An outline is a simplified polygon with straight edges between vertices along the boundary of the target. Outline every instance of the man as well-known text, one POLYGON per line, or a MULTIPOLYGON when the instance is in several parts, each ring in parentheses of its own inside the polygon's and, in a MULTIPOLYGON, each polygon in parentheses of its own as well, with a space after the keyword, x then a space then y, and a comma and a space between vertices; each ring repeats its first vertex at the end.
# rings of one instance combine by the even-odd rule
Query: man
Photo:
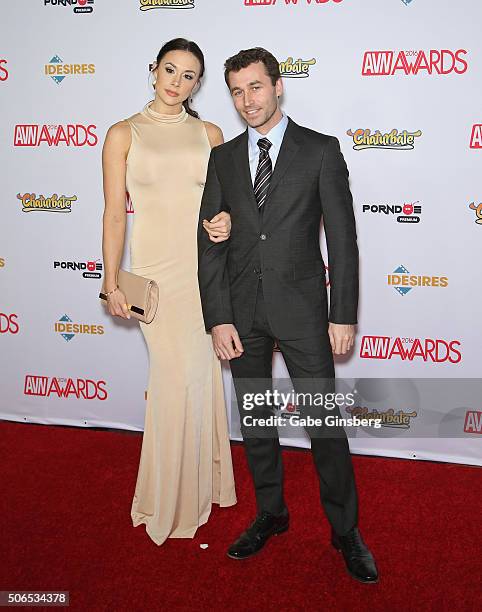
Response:
MULTIPOLYGON (((242 423, 245 394, 267 391, 272 380, 272 353, 275 341, 282 353, 296 391, 334 390, 333 354, 345 354, 353 345, 358 303, 358 252, 348 173, 337 139, 299 126, 281 112, 279 101, 283 91, 278 62, 267 50, 256 48, 240 52, 225 62, 225 78, 237 111, 248 125, 247 132, 212 150, 201 208, 198 236, 199 256, 199 282, 206 330, 211 331, 216 356, 230 361, 242 423), (229 241, 212 244, 202 225, 221 210, 230 211, 233 229, 229 241), (328 318, 324 265, 319 246, 320 223, 323 216, 330 266, 330 313, 328 318)), ((305 428, 311 439, 312 452, 319 478, 321 500, 332 528, 332 544, 342 552, 349 574, 363 582, 376 582, 378 578, 376 565, 357 528, 358 513, 357 498, 350 453, 345 432, 339 427, 327 433, 327 427, 314 426, 305 428)), ((250 430, 241 425, 249 467, 253 477, 258 510, 257 518, 228 550, 228 557, 243 560, 258 552, 271 536, 286 531, 289 525, 289 515, 283 496, 281 451, 276 427, 250 430)), ((266 404, 256 409, 257 417, 270 414, 266 404)), ((320 409, 317 414, 326 415, 326 409, 320 409)))

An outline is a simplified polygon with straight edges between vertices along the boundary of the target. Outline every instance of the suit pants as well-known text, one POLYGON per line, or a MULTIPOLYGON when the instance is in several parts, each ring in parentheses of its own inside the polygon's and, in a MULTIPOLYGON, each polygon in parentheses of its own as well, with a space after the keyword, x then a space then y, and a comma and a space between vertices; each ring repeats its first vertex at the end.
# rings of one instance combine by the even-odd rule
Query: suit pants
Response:
MULTIPOLYGON (((232 359, 230 363, 241 420, 241 427, 248 464, 254 483, 258 512, 266 511, 278 515, 288 512, 283 495, 283 471, 281 449, 276 426, 265 426, 261 430, 243 426, 243 418, 247 413, 242 404, 247 394, 264 393, 272 387, 272 358, 275 340, 284 358, 295 393, 326 393, 334 391, 334 368, 332 351, 326 327, 320 322, 320 332, 318 336, 289 340, 274 337, 268 321, 263 293, 262 280, 259 284, 253 325, 249 333, 241 339, 245 352, 238 358, 232 359)), ((340 535, 344 535, 358 523, 358 502, 351 458, 346 434, 343 428, 314 425, 304 427, 311 440, 311 450, 319 481, 321 502, 332 528, 340 535)), ((324 417, 328 414, 340 416, 339 408, 331 409, 310 406, 302 408, 302 416, 324 417)), ((250 416, 260 418, 273 415, 273 408, 265 404, 250 410, 250 416)))

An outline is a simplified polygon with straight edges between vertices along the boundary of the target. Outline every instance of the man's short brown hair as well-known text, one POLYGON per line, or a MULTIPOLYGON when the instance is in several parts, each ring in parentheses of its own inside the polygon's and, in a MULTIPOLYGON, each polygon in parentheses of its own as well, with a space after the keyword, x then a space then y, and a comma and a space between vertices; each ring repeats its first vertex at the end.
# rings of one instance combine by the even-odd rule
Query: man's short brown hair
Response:
POLYGON ((227 59, 224 65, 225 70, 224 75, 226 83, 229 88, 229 82, 228 78, 230 72, 237 72, 251 64, 260 62, 264 64, 267 74, 270 78, 273 85, 274 86, 281 76, 279 68, 279 62, 270 52, 263 48, 259 47, 246 50, 242 50, 235 55, 227 59))

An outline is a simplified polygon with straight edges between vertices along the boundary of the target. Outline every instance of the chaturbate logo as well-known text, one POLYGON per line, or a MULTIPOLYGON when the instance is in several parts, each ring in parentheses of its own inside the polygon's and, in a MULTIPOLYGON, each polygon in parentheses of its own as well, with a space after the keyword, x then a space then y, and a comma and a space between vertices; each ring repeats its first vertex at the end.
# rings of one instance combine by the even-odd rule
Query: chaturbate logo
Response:
POLYGON ((4 59, 0 59, 0 81, 5 81, 9 78, 9 73, 5 66, 6 66, 8 60, 4 59))
POLYGON ((59 398, 68 398, 72 396, 77 399, 94 400, 96 399, 102 401, 106 400, 108 396, 105 386, 107 382, 103 380, 95 381, 90 379, 76 378, 65 378, 30 375, 25 375, 24 395, 28 395, 45 397, 56 396, 59 398))
POLYGON ((35 193, 27 193, 23 194, 17 194, 17 199, 22 202, 22 212, 42 211, 64 213, 71 213, 72 202, 77 202, 77 197, 76 195, 68 197, 64 195, 58 196, 57 194, 47 197, 40 195, 37 197, 35 193))
POLYGON ((59 333, 63 337, 65 341, 69 342, 74 338, 76 334, 99 335, 104 335, 104 327, 101 325, 97 325, 73 323, 71 319, 65 314, 54 325, 55 332, 59 333))
POLYGON ((461 49, 454 52, 445 49, 441 50, 431 50, 426 52, 422 50, 395 51, 366 51, 363 58, 362 71, 362 76, 393 76, 398 74, 411 75, 417 75, 420 71, 430 75, 434 74, 445 75, 452 73, 463 74, 468 70, 467 61, 461 57, 467 54, 467 50, 461 49))
POLYGON ((153 9, 191 9, 195 8, 195 0, 140 0, 140 10, 145 11, 153 9))
POLYGON ((362 212, 365 213, 384 214, 385 216, 392 215, 397 215, 396 219, 398 223, 403 223, 407 224, 420 222, 420 215, 422 211, 422 208, 418 201, 411 203, 404 203, 403 205, 379 204, 364 204, 362 207, 362 212))
POLYGON ((403 150, 412 150, 415 146, 415 139, 423 135, 421 130, 411 133, 404 129, 400 134, 396 128, 387 133, 382 134, 378 129, 373 135, 369 129, 358 129, 353 132, 349 129, 346 134, 353 139, 353 150, 378 149, 403 150))
POLYGON ((464 433, 471 433, 482 434, 482 411, 467 411, 465 416, 464 429, 464 433))
POLYGON ((366 407, 355 406, 353 407, 345 407, 346 411, 354 417, 376 421, 376 420, 380 421, 381 426, 385 427, 401 429, 409 429, 411 425, 411 419, 418 417, 416 411, 406 412, 400 409, 396 412, 392 409, 381 411, 374 409, 370 410, 366 407))
POLYGON ((448 287, 448 277, 444 276, 440 277, 436 276, 426 276, 410 275, 409 271, 402 264, 395 269, 393 273, 387 276, 388 285, 393 286, 396 291, 401 295, 404 296, 415 287, 448 287))
POLYGON ((91 124, 87 126, 79 124, 55 125, 48 125, 23 124, 15 126, 14 133, 14 147, 38 147, 43 144, 47 144, 49 147, 62 145, 78 147, 87 145, 91 147, 96 146, 98 142, 98 138, 95 132, 96 126, 91 124))
POLYGON ((281 76, 289 78, 306 78, 310 76, 309 71, 311 67, 317 63, 315 58, 308 60, 303 60, 300 58, 294 62, 292 57, 288 57, 286 61, 280 62, 279 67, 281 76))
POLYGON ((58 55, 54 55, 48 64, 45 64, 44 70, 46 75, 51 77, 58 85, 69 75, 87 75, 95 73, 95 64, 64 64, 62 59, 58 55))
MULTIPOLYGON (((299 5, 298 4, 319 5, 326 4, 330 2, 335 3, 340 3, 344 0, 279 0, 279 3, 287 5, 299 5)), ((276 4, 278 0, 244 0, 244 6, 271 6, 276 4)))
POLYGON ((479 203, 477 206, 473 201, 469 206, 470 209, 475 211, 476 215, 475 223, 477 224, 481 224, 482 226, 482 203, 479 203))
POLYGON ((19 331, 19 326, 17 320, 19 315, 15 314, 7 314, 0 312, 0 334, 6 334, 8 333, 13 334, 17 334, 19 331))
POLYGON ((73 6, 74 13, 92 13, 93 9, 94 0, 44 0, 44 6, 62 6, 64 7, 69 6, 73 6))
POLYGON ((65 261, 54 261, 53 264, 54 269, 58 269, 75 271, 79 270, 82 271, 82 276, 85 278, 89 278, 100 279, 102 275, 103 265, 99 260, 94 260, 92 261, 83 262, 65 261))
POLYGON ((437 363, 449 362, 453 364, 459 363, 462 359, 461 351, 457 348, 461 346, 460 341, 453 340, 449 342, 441 339, 433 339, 429 338, 425 339, 376 336, 363 336, 361 343, 359 356, 363 359, 372 359, 385 360, 398 359, 411 362, 417 359, 437 363))
POLYGON ((482 149, 482 124, 476 124, 472 126, 472 131, 470 143, 470 148, 477 149, 482 149))

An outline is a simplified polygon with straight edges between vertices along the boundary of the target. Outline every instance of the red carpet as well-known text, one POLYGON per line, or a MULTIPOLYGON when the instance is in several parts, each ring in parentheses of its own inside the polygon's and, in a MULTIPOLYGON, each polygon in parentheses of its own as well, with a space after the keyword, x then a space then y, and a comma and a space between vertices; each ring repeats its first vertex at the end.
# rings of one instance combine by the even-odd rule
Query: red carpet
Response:
POLYGON ((318 489, 310 453, 303 451, 285 451, 286 497, 292 520, 289 532, 271 540, 259 555, 243 562, 227 559, 225 549, 254 515, 254 500, 242 446, 232 446, 239 504, 223 510, 215 506, 208 524, 200 528, 195 540, 169 540, 159 548, 147 536, 143 525, 133 529, 129 516, 140 450, 141 434, 1 422, 0 427, 2 529, 0 567, 0 590, 70 590, 71 611, 201 610, 231 608, 242 610, 277 610, 402 611, 481 610, 480 469, 456 465, 354 456, 361 508, 360 524, 364 537, 376 556, 380 573, 379 585, 356 584, 345 572, 342 560, 329 544, 329 528, 318 502, 318 489), (210 546, 205 551, 199 547, 204 542, 210 546))

